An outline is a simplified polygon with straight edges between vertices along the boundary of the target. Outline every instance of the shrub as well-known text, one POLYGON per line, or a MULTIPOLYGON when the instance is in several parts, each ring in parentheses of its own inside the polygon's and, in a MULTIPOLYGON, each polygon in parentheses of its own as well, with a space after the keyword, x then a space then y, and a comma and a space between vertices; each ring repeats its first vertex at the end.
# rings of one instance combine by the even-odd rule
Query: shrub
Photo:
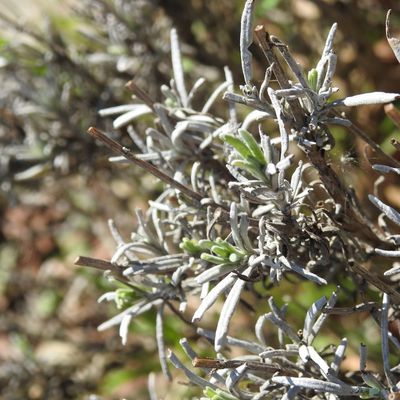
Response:
MULTIPOLYGON (((190 382, 201 387, 205 398, 218 399, 338 398, 342 396, 398 398, 398 367, 391 367, 389 343, 398 354, 400 342, 389 326, 389 319, 396 320, 400 295, 396 290, 399 265, 391 259, 400 255, 396 225, 400 225, 400 213, 371 194, 370 201, 381 213, 376 223, 357 194, 330 164, 329 155, 336 145, 331 126, 339 125, 366 141, 381 161, 372 168, 383 174, 400 174, 400 162, 385 153, 341 112, 342 107, 392 103, 400 98, 398 93, 371 92, 338 99, 333 81, 337 58, 333 49, 336 24, 330 29, 320 61, 306 74, 293 58, 287 45, 258 26, 254 30, 255 39, 266 59, 267 69, 260 85, 253 76, 250 46, 253 40, 252 18, 255 2, 248 0, 242 13, 240 47, 244 83, 241 94, 235 93, 231 71, 225 67, 225 79, 198 110, 193 106, 199 87, 205 82, 201 77, 188 92, 184 77, 177 32, 171 31, 173 78, 170 84, 160 87, 165 100, 158 104, 132 81, 127 84, 141 102, 102 111, 106 114, 120 113, 113 126, 129 125, 146 114, 154 115, 153 125, 132 135, 137 153, 129 150, 93 126, 88 132, 115 152, 114 162, 135 164, 160 179, 164 185, 159 197, 150 201, 147 211, 137 211, 138 228, 128 242, 123 239, 111 221, 109 226, 118 246, 111 261, 80 257, 76 263, 106 271, 107 277, 118 283, 118 289, 103 295, 99 300, 114 301, 121 312, 98 328, 103 330, 118 325, 123 344, 127 342, 128 329, 133 319, 156 308, 156 338, 161 366, 165 377, 172 378, 168 362, 182 370, 190 382), (379 326, 382 361, 379 374, 366 369, 367 347, 361 343, 359 349, 359 369, 348 373, 341 366, 348 342, 347 337, 323 347, 318 344, 318 335, 332 314, 351 315, 365 310, 379 326), (195 339, 205 338, 214 345, 215 356, 211 359, 200 356, 185 337, 179 343, 196 370, 188 369, 164 343, 164 310, 169 310, 198 333, 195 339), (291 323, 291 304, 282 304, 286 296, 283 289, 275 300, 270 294, 277 285, 292 290, 306 279, 314 285, 327 285, 332 294, 311 300, 301 326, 291 323), (236 318, 240 303, 248 306, 254 315, 254 325, 243 330, 244 337, 236 338, 228 335, 231 322, 236 318), (204 317, 219 298, 225 298, 214 331, 201 326, 204 317), (212 114, 213 106, 222 93, 227 105, 227 117, 212 114), (370 268, 373 263, 389 267, 383 276, 370 268), (237 104, 244 104, 250 109, 242 120, 237 104), (259 301, 267 298, 269 311, 260 310, 259 301), (239 357, 229 357, 229 349, 240 348, 239 357), (274 328, 275 337, 265 333, 265 324, 274 328)), ((391 35, 389 12, 387 18, 387 38, 399 61, 400 41, 391 35)), ((392 104, 386 109, 398 124, 400 114, 392 104)), ((151 398, 156 398, 153 377, 150 382, 151 398)))

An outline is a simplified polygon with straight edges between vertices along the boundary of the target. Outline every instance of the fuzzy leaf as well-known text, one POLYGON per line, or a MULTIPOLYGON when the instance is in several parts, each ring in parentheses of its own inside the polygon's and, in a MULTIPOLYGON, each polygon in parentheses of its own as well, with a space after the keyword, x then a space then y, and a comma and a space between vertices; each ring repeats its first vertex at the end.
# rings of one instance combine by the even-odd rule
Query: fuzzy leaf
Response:
POLYGON ((259 145, 254 138, 247 130, 243 129, 239 129, 239 133, 241 137, 250 151, 253 156, 262 166, 266 166, 266 162, 264 156, 264 155, 259 145))
POLYGON ((237 138, 232 135, 226 134, 223 138, 226 142, 234 148, 245 160, 252 155, 249 149, 241 140, 237 138))

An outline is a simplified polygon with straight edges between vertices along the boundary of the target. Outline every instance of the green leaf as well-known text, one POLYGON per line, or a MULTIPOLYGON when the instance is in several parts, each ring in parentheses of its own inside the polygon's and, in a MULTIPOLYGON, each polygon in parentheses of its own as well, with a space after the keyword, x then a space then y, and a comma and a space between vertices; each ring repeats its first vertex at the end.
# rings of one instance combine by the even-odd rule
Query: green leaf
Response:
POLYGON ((215 243, 215 242, 210 240, 204 239, 203 239, 198 242, 198 243, 202 250, 210 250, 211 248, 215 243))
POLYGON ((266 161, 263 153, 259 145, 254 138, 247 130, 243 129, 239 129, 239 133, 248 148, 253 156, 262 166, 266 166, 266 161))
POLYGON ((209 387, 206 387, 203 392, 203 394, 207 397, 212 400, 238 400, 238 398, 220 389, 215 390, 209 387))
POLYGON ((124 307, 132 304, 136 298, 134 290, 130 288, 120 288, 115 291, 116 295, 115 300, 115 302, 118 309, 120 309, 124 308, 124 307))
POLYGON ((179 245, 180 248, 190 254, 194 255, 198 254, 203 250, 202 248, 196 240, 187 238, 185 237, 179 245))
POLYGON ((266 178, 264 174, 260 171, 259 167, 256 163, 249 161, 235 160, 230 164, 237 167, 245 170, 251 174, 255 178, 260 180, 265 181, 266 178))
POLYGON ((250 149, 239 139, 231 135, 228 134, 224 136, 224 140, 230 145, 245 159, 246 159, 252 155, 250 149))
POLYGON ((230 254, 230 252, 226 250, 227 249, 217 245, 214 245, 213 247, 212 245, 211 251, 218 256, 222 257, 225 259, 229 258, 230 254))
POLYGON ((308 73, 308 82, 309 84, 311 89, 315 91, 317 90, 318 74, 317 70, 314 68, 312 68, 308 73))
POLYGON ((241 257, 242 258, 239 254, 235 253, 231 253, 229 257, 229 261, 232 263, 236 263, 236 262, 240 261, 241 257))
POLYGON ((220 238, 217 238, 215 242, 221 247, 225 248, 229 253, 241 251, 239 250, 228 242, 220 238))
POLYGON ((215 256, 207 253, 202 253, 200 257, 204 260, 211 263, 217 264, 221 264, 225 263, 226 260, 224 258, 215 256))

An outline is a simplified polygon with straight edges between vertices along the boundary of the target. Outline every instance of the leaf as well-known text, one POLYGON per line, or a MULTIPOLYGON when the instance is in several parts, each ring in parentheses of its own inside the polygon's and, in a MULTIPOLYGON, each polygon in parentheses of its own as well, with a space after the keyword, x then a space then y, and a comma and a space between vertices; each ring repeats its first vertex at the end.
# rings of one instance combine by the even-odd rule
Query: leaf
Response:
POLYGON ((253 156, 262 166, 266 166, 266 161, 264 157, 264 155, 259 145, 254 138, 247 130, 243 129, 238 129, 239 133, 248 148, 253 156))
POLYGON ((220 281, 206 296, 194 314, 192 318, 192 322, 198 321, 202 318, 204 314, 215 302, 220 295, 229 287, 234 283, 237 278, 236 274, 231 273, 220 281))
MULTIPOLYGON (((229 324, 240 298, 241 293, 246 282, 240 279, 237 279, 228 296, 222 308, 216 331, 215 336, 215 349, 217 352, 221 350, 225 344, 228 330, 229 324)), ((253 267, 248 267, 242 274, 247 277, 252 273, 253 267)))
POLYGON ((318 75, 318 71, 314 68, 308 72, 308 82, 310 86, 311 89, 315 91, 317 90, 318 75))
POLYGON ((336 101, 331 104, 334 106, 344 105, 349 107, 353 106, 366 105, 381 104, 390 103, 400 98, 400 93, 373 92, 369 92, 371 93, 366 93, 348 97, 336 101))
POLYGON ((389 10, 386 17, 386 36, 390 46, 392 49, 399 63, 400 63, 400 39, 393 36, 391 32, 390 19, 391 10, 389 10))
POLYGON ((242 160, 235 160, 230 163, 234 166, 242 169, 246 171, 251 174, 255 178, 260 180, 265 181, 266 178, 264 174, 259 170, 258 165, 253 162, 250 161, 250 162, 242 160))
POLYGON ((391 220, 398 225, 400 225, 400 213, 396 211, 396 210, 389 206, 384 203, 376 197, 372 195, 368 195, 369 200, 378 208, 391 220))
POLYGON ((245 160, 252 155, 249 149, 241 140, 237 138, 232 135, 226 134, 223 138, 226 142, 234 148, 245 160))

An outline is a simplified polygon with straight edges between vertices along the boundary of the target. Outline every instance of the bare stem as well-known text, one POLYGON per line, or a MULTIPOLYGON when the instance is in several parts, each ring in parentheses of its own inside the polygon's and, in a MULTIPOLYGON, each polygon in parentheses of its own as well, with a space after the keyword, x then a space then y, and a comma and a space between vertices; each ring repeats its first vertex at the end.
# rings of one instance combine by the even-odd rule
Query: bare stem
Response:
MULTIPOLYGON (((263 25, 258 25, 255 29, 255 35, 260 48, 262 51, 272 69, 281 89, 289 89, 291 86, 286 78, 285 73, 280 63, 273 50, 274 45, 271 41, 268 32, 266 32, 263 25)), ((297 130, 303 126, 304 120, 304 114, 299 103, 297 99, 288 101, 291 107, 297 130)))
MULTIPOLYGON (((384 158, 393 165, 400 167, 400 163, 395 159, 383 151, 378 144, 377 144, 361 129, 352 123, 351 124, 351 125, 345 127, 350 131, 350 132, 358 136, 365 142, 377 153, 384 158)), ((339 117, 340 117, 340 113, 336 111, 335 110, 334 114, 339 117)), ((385 106, 385 111, 387 112, 385 106)), ((388 116, 390 116, 389 113, 388 116)))
POLYGON ((133 80, 130 80, 130 81, 126 83, 125 87, 131 91, 133 93, 148 106, 154 111, 154 102, 147 93, 142 90, 133 80))
POLYGON ((379 277, 369 271, 364 267, 360 265, 355 262, 350 262, 349 265, 352 270, 356 273, 360 275, 364 279, 373 286, 379 289, 383 292, 388 294, 392 302, 396 304, 400 304, 400 293, 398 292, 391 286, 386 283, 379 277))
POLYGON ((195 192, 189 188, 172 178, 160 170, 150 163, 146 161, 142 160, 138 158, 127 148, 121 145, 117 142, 110 138, 106 134, 91 126, 88 130, 89 134, 100 141, 116 153, 124 157, 131 162, 136 165, 152 174, 162 181, 174 188, 180 191, 187 196, 192 199, 199 202, 204 198, 199 193, 195 192))

